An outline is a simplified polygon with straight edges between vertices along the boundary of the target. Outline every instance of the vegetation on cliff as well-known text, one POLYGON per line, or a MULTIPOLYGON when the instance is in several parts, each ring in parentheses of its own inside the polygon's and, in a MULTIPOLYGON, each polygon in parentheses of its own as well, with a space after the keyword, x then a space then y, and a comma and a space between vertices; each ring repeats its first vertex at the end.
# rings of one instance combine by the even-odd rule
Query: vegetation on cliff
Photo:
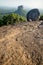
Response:
POLYGON ((11 13, 13 14, 9 14, 2 17, 2 19, 0 19, 0 26, 5 25, 12 24, 20 22, 25 22, 26 20, 26 18, 17 14, 11 13))

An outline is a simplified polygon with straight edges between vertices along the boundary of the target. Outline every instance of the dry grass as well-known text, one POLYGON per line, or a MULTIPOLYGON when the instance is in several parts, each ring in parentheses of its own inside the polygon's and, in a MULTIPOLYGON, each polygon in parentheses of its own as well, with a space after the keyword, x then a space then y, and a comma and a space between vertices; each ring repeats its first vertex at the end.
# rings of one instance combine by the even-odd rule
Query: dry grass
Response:
POLYGON ((11 25, 7 26, 0 27, 0 65, 43 65, 43 27, 40 27, 40 23, 42 23, 37 21, 35 22, 25 22, 21 24, 18 24, 14 26, 15 25, 9 26, 11 25))

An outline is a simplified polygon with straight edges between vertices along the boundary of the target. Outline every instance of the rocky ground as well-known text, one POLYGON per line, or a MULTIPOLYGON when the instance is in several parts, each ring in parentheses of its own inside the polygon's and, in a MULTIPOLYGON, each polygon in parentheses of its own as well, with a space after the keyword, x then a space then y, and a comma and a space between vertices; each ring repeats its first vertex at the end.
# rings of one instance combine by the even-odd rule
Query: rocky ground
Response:
POLYGON ((43 25, 40 23, 43 21, 37 21, 35 22, 30 22, 18 23, 20 24, 6 26, 0 27, 0 65, 43 65, 43 25))

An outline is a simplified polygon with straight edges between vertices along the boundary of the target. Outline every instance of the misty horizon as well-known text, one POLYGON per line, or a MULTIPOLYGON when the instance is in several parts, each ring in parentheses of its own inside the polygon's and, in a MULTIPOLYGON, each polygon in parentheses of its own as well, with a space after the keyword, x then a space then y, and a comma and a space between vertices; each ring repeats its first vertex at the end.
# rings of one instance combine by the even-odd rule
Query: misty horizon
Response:
POLYGON ((42 5, 43 7, 43 0, 31 0, 33 1, 29 0, 24 0, 26 1, 22 0, 1 0, 0 3, 0 7, 6 7, 10 8, 8 7, 13 8, 15 7, 16 8, 21 5, 25 6, 24 7, 33 9, 34 8, 43 9, 42 5))

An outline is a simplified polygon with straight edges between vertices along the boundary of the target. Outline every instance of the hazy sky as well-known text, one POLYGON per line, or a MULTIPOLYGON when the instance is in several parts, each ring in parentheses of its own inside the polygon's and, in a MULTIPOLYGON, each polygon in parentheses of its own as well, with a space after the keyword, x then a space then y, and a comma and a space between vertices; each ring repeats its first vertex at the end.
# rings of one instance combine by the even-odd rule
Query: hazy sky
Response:
POLYGON ((43 9, 43 0, 0 0, 0 6, 4 6, 13 7, 20 5, 22 5, 26 6, 30 8, 39 8, 43 9))

